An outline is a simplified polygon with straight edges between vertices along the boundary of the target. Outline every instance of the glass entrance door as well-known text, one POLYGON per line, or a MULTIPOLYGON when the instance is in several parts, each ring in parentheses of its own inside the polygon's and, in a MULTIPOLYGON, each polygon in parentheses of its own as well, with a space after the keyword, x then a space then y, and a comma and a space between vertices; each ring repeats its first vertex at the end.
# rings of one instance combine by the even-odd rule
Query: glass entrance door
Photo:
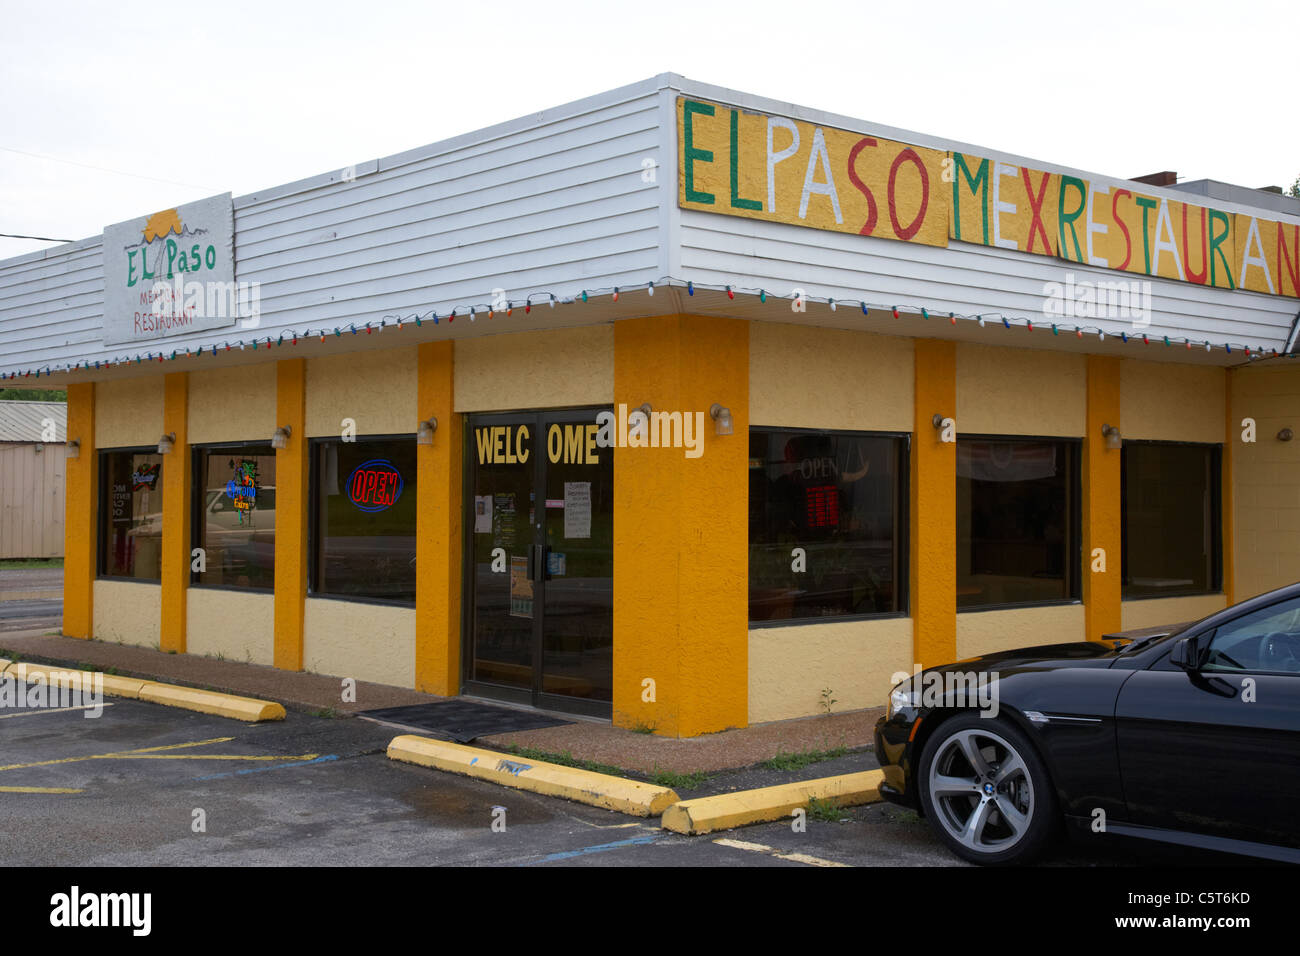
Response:
POLYGON ((542 707, 608 717, 612 711, 612 578, 613 450, 596 445, 598 409, 571 411, 471 415, 467 431, 466 608, 464 689, 468 692, 542 707))

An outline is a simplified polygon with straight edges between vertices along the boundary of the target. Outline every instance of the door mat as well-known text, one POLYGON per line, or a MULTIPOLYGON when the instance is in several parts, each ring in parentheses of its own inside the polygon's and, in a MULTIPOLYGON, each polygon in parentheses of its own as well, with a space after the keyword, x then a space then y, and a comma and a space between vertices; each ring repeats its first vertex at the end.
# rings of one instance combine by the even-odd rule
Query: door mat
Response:
POLYGON ((458 743, 468 743, 479 737, 571 724, 570 721, 547 714, 462 700, 439 702, 363 711, 358 715, 417 728, 458 743))

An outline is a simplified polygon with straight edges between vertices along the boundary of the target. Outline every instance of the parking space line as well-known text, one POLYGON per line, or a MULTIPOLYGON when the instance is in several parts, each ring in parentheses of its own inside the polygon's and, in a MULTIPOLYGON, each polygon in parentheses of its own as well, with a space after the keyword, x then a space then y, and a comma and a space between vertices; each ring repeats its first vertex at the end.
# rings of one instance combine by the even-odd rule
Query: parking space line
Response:
POLYGON ((627 839, 580 849, 578 850, 553 853, 537 860, 522 864, 524 866, 529 866, 579 857, 584 855, 609 851, 637 845, 643 845, 655 843, 665 839, 660 833, 646 836, 627 839))
POLYGON ((42 714, 95 709, 100 707, 106 708, 114 705, 108 702, 104 702, 100 704, 80 705, 64 707, 38 709, 19 713, 0 715, 0 719, 10 719, 18 717, 25 717, 34 716, 42 714))
POLYGON ((74 794, 83 793, 84 789, 70 788, 56 788, 8 786, 0 786, 0 793, 25 793, 48 794, 74 794))
POLYGON ((96 759, 118 758, 129 755, 151 753, 160 751, 181 749, 231 741, 234 737, 221 737, 206 740, 132 750, 54 759, 23 764, 13 764, 0 766, 0 771, 54 765, 96 759))
POLYGON ((98 755, 84 759, 144 759, 167 760, 233 760, 256 761, 278 761, 285 760, 312 761, 321 755, 315 753, 292 755, 248 755, 226 754, 161 754, 124 752, 120 753, 98 755))
POLYGON ((764 853, 779 859, 815 866, 841 868, 849 865, 800 853, 785 853, 766 845, 725 838, 712 840, 715 844, 741 850, 764 853))
POLYGON ((203 781, 291 768, 305 766, 338 760, 338 755, 330 755, 317 756, 307 755, 313 758, 290 763, 264 767, 258 767, 209 775, 200 776, 192 779, 203 781))

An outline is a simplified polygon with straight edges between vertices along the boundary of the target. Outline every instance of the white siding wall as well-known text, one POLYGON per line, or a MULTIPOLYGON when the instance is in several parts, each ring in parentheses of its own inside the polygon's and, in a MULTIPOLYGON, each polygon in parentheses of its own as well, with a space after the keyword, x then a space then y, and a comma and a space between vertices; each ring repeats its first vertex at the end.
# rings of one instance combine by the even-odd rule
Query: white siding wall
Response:
MULTIPOLYGON (((339 170, 234 200, 236 279, 261 283, 263 321, 256 331, 229 329, 105 348, 102 341, 102 243, 95 238, 0 262, 0 370, 23 369, 127 357, 143 351, 220 344, 230 339, 345 326, 472 303, 488 305, 497 286, 518 301, 528 291, 547 290, 561 297, 592 288, 639 284, 668 275, 705 284, 740 284, 787 294, 797 285, 813 295, 970 313, 989 312, 1028 317, 1042 316, 1044 285, 1066 274, 1112 281, 1134 276, 1006 250, 956 243, 943 249, 678 209, 675 95, 681 93, 940 149, 952 148, 1118 186, 1124 181, 755 97, 667 75, 358 167, 355 182, 345 182, 339 170), (658 163, 657 183, 643 181, 642 162, 658 163)), ((1293 299, 1204 288, 1190 283, 1155 280, 1150 334, 1281 348, 1300 303, 1293 299)), ((1187 193, 1144 186, 1148 194, 1187 201, 1187 193)), ((553 316, 569 325, 599 319, 558 312, 553 316)), ((456 323, 455 336, 489 331, 456 323)), ((674 301, 665 295, 651 306, 667 310, 674 301)), ((1259 210, 1219 201, 1230 212, 1259 210)))
MULTIPOLYGON (((814 299, 865 300, 870 304, 961 315, 991 313, 988 321, 999 322, 998 315, 1044 323, 1044 286, 1050 282, 1064 283, 1068 272, 1078 281, 1133 281, 1132 275, 1014 251, 956 242, 944 248, 682 210, 680 232, 681 277, 703 285, 733 284, 787 296, 797 287, 814 299)), ((1152 279, 1152 322, 1144 331, 1155 341, 1168 334, 1173 339, 1209 340, 1221 351, 1223 342, 1281 350, 1300 305, 1298 299, 1247 292, 1210 289, 1191 283, 1152 279)), ((1133 334, 1133 329, 1124 319, 1060 319, 1071 330, 1075 324, 1133 334)), ((903 334, 918 332, 911 323, 898 329, 903 334)))
POLYGON ((641 283, 662 275, 661 199, 673 186, 642 181, 642 160, 648 157, 672 170, 660 124, 660 81, 652 80, 420 149, 358 167, 356 181, 343 182, 341 170, 234 200, 236 280, 261 282, 262 325, 255 331, 228 329, 108 347, 102 343, 102 245, 98 238, 0 262, 0 368, 5 370, 107 359, 143 351, 219 344, 230 338, 277 336, 281 330, 376 324, 386 315, 424 313, 469 303, 488 305, 497 286, 516 298, 543 288, 563 297, 590 288, 641 283))

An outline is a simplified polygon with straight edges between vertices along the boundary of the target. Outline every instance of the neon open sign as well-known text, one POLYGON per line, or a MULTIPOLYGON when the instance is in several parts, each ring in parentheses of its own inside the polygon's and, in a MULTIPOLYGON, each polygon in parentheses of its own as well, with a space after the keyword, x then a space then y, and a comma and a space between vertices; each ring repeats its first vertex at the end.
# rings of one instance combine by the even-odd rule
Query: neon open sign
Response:
POLYGON ((388 460, 374 459, 361 464, 350 474, 346 486, 348 497, 358 509, 364 512, 375 512, 384 510, 396 503, 402 491, 404 482, 398 470, 388 460))

